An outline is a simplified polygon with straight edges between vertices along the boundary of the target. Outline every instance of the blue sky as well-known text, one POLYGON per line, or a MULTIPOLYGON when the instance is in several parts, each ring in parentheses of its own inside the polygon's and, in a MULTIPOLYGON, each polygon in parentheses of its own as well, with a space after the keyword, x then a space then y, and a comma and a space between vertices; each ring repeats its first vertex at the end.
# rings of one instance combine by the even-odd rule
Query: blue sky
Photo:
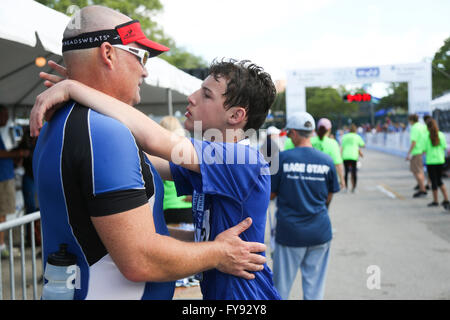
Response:
POLYGON ((358 0, 230 0, 225 1, 213 0, 161 0, 165 11, 156 18, 167 33, 174 38, 177 43, 195 54, 202 56, 209 62, 214 58, 229 57, 241 59, 249 59, 263 66, 272 76, 274 80, 285 79, 287 70, 291 69, 381 65, 387 64, 420 62, 427 58, 431 59, 433 55, 450 35, 450 0, 389 0, 358 0))

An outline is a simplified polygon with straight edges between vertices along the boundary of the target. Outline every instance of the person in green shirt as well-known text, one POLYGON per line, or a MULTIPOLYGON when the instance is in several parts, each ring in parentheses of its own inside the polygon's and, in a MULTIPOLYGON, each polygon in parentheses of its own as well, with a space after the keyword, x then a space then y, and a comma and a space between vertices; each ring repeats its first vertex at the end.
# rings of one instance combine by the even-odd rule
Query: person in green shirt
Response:
POLYGON ((445 157, 447 145, 445 136, 439 129, 435 120, 431 118, 427 120, 428 135, 424 140, 424 150, 426 154, 426 160, 427 170, 431 183, 431 187, 434 201, 428 204, 429 207, 439 206, 438 199, 438 187, 441 191, 445 201, 441 202, 445 209, 449 209, 449 203, 446 188, 442 181, 443 164, 445 163, 445 157))
POLYGON ((419 189, 413 196, 415 198, 426 196, 427 192, 425 188, 425 179, 423 167, 423 162, 422 158, 423 150, 423 146, 424 140, 427 134, 427 128, 424 124, 420 123, 417 114, 412 114, 408 116, 408 120, 411 126, 410 131, 410 148, 405 159, 410 161, 410 170, 413 174, 418 183, 419 189))
POLYGON ((365 146, 363 139, 356 133, 357 129, 356 125, 352 123, 349 133, 344 134, 341 141, 342 156, 344 164, 345 172, 345 186, 348 190, 348 173, 351 172, 352 192, 354 192, 356 187, 357 181, 357 163, 359 156, 364 157, 360 149, 365 146))
POLYGON ((326 118, 322 118, 318 120, 317 129, 317 135, 311 138, 311 143, 314 148, 318 150, 323 152, 331 157, 335 165, 336 169, 339 179, 341 190, 345 187, 344 183, 343 168, 343 160, 341 156, 340 149, 339 145, 336 140, 329 137, 332 128, 332 124, 330 120, 326 118))
POLYGON ((292 138, 287 137, 284 144, 284 151, 289 150, 295 148, 295 146, 291 139, 292 138))

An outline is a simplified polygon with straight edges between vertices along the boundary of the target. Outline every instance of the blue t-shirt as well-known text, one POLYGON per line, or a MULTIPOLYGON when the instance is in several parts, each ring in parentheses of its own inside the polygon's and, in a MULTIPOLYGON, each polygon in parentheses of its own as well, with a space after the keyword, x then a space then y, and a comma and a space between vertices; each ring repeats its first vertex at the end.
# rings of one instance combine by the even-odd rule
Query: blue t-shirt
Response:
MULTIPOLYGON (((261 154, 244 142, 236 143, 218 143, 196 140, 192 140, 199 157, 201 174, 185 169, 170 162, 171 172, 179 195, 193 194, 192 206, 195 229, 195 241, 212 241, 220 233, 234 226, 246 218, 251 217, 253 221, 252 226, 239 236, 245 241, 264 243, 264 238, 266 223, 266 214, 270 196, 270 178, 268 166, 261 154)), ((268 300, 281 299, 273 284, 271 271, 268 266, 264 264, 264 270, 255 273, 255 279, 249 280, 223 273, 215 269, 207 271, 202 273, 201 288, 204 300, 268 300)))
POLYGON ((72 102, 56 112, 49 123, 45 124, 38 139, 33 158, 33 169, 40 205, 43 240, 43 258, 46 262, 48 255, 59 250, 60 243, 67 243, 69 252, 76 255, 79 270, 75 282, 75 299, 122 299, 126 300, 143 299, 172 299, 174 291, 174 282, 132 282, 125 278, 108 253, 91 221, 91 217, 100 217, 127 211, 149 203, 156 232, 168 236, 168 231, 164 218, 162 206, 164 191, 161 178, 136 144, 135 140, 129 129, 116 120, 72 102))
MULTIPOLYGON (((15 177, 13 160, 10 158, 0 158, 0 182, 12 179, 15 177)), ((1 135, 0 136, 0 150, 5 151, 6 149, 3 141, 1 135)))
POLYGON ((334 163, 331 157, 311 147, 298 147, 281 153, 279 171, 272 178, 272 192, 277 193, 277 207, 276 242, 286 246, 302 247, 322 244, 331 240, 332 236, 331 224, 328 214, 326 202, 329 193, 339 192, 339 186, 334 163))

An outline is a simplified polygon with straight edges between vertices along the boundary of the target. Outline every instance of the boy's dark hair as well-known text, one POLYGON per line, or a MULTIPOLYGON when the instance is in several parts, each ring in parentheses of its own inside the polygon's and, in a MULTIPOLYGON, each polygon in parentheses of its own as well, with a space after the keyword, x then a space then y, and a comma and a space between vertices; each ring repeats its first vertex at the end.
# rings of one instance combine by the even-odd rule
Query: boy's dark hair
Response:
POLYGON ((256 65, 247 60, 238 61, 234 59, 230 59, 226 61, 223 59, 220 61, 214 60, 209 68, 209 72, 217 81, 220 77, 224 77, 227 81, 227 88, 224 94, 225 98, 224 106, 227 110, 232 107, 237 106, 241 106, 245 108, 247 112, 247 122, 243 130, 253 129, 258 130, 264 122, 267 116, 269 110, 275 98, 276 90, 272 80, 268 73, 263 71, 263 68, 256 65))

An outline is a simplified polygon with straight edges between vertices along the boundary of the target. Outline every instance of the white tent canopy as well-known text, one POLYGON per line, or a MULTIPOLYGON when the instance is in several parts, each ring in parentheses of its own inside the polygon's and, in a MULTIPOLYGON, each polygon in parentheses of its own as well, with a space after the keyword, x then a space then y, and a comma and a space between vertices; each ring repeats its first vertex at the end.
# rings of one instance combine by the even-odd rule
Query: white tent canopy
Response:
POLYGON ((450 93, 448 93, 431 101, 431 106, 432 110, 438 109, 443 110, 449 110, 450 108, 450 93))
MULTIPOLYGON (((5 105, 12 106, 15 114, 27 114, 37 95, 45 89, 38 75, 40 71, 51 71, 47 66, 40 68, 35 65, 35 59, 40 56, 60 62, 62 61, 61 52, 61 44, 63 32, 70 18, 65 15, 32 0, 0 0, 0 103, 5 105)), ((200 80, 180 70, 159 58, 151 58, 147 65, 149 75, 145 80, 145 84, 141 86, 141 104, 136 106, 147 114, 164 115, 176 110, 184 111, 187 104, 186 96, 199 88, 201 84, 200 80)))

